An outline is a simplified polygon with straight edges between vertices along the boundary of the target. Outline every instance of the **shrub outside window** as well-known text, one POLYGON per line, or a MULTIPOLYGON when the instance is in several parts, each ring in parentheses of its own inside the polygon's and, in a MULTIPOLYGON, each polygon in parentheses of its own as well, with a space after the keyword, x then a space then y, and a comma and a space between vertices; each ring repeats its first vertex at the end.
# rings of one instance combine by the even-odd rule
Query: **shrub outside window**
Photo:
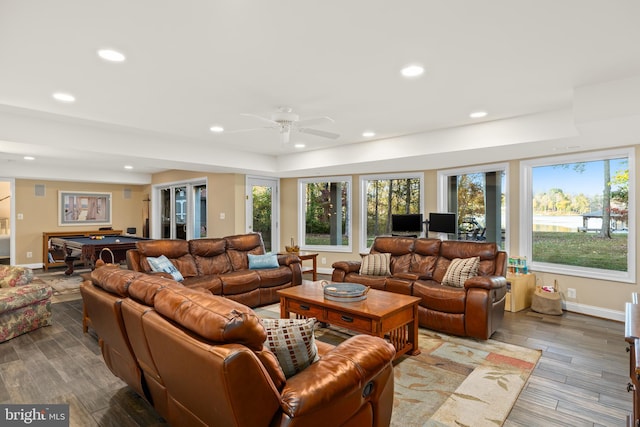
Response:
POLYGON ((625 149, 533 160, 523 163, 523 208, 521 250, 530 260, 531 269, 535 270, 627 282, 635 282, 635 258, 629 254, 635 246, 634 210, 633 149, 625 149))
POLYGON ((305 249, 323 251, 342 251, 347 252, 351 251, 351 177, 325 177, 302 179, 298 180, 299 190, 299 246, 305 249))

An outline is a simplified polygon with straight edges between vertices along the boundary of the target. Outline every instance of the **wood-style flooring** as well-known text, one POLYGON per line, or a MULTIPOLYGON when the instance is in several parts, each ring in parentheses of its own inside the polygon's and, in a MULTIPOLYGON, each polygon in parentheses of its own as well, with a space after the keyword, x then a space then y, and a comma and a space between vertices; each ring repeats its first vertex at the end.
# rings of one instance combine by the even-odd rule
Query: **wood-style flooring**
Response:
MULTIPOLYGON (((504 426, 624 426, 631 411, 631 394, 626 391, 628 380, 628 355, 625 350, 624 327, 622 323, 570 313, 559 316, 542 315, 526 310, 518 313, 505 312, 504 326, 492 337, 497 340, 543 350, 543 355, 507 420, 504 426)), ((110 372, 105 366, 95 336, 82 333, 81 320, 82 300, 53 304, 54 325, 18 337, 0 345, 0 403, 70 403, 71 426, 155 426, 166 425, 150 406, 110 372)))

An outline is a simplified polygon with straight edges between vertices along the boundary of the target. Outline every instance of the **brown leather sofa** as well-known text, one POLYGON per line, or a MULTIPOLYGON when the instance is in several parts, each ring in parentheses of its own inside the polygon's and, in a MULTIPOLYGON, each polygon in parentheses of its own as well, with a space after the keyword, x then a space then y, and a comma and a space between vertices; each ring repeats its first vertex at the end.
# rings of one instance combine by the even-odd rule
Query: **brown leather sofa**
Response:
POLYGON ((251 307, 279 302, 278 290, 301 284, 302 280, 300 260, 296 255, 278 255, 279 268, 255 270, 249 269, 248 254, 260 255, 265 253, 262 237, 259 233, 252 233, 219 238, 209 238, 190 240, 153 240, 137 241, 136 248, 127 252, 127 265, 130 270, 172 277, 166 273, 154 273, 146 258, 166 255, 185 278, 181 283, 190 288, 205 288, 215 295, 221 295, 251 307))
POLYGON ((364 335, 357 335, 336 346, 317 341, 319 360, 295 375, 286 379, 274 354, 262 345, 267 336, 264 327, 251 308, 229 299, 212 295, 207 291, 190 289, 170 279, 107 266, 95 269, 81 287, 82 297, 93 328, 97 334, 105 363, 114 374, 122 379, 157 410, 172 426, 244 426, 248 427, 303 426, 388 426, 392 414, 394 387, 392 360, 395 354, 393 346, 380 338, 364 335))
POLYGON ((506 293, 506 275, 507 253, 500 251, 495 243, 456 241, 442 241, 438 239, 382 236, 376 238, 369 253, 390 253, 390 275, 374 276, 360 274, 361 261, 340 261, 333 264, 332 280, 338 282, 350 282, 363 284, 377 289, 420 297, 419 312, 419 325, 429 329, 460 336, 466 336, 487 340, 499 327, 503 319, 506 293), (441 285, 442 281, 452 260, 458 258, 469 258, 480 256, 480 263, 477 276, 469 278, 461 288, 441 285))

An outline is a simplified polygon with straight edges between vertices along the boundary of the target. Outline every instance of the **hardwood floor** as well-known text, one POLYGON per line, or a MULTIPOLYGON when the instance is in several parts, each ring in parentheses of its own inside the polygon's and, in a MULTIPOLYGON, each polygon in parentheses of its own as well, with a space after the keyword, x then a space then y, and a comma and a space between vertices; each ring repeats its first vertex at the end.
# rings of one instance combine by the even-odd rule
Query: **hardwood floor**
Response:
MULTIPOLYGON (((543 350, 543 355, 507 420, 504 426, 623 426, 631 409, 631 394, 625 391, 628 380, 628 355, 625 350, 624 327, 622 323, 567 312, 562 316, 547 316, 526 310, 518 313, 505 312, 504 326, 492 337, 497 340, 543 350)), ((82 300, 53 304, 54 325, 21 336, 0 345, 0 403, 70 403, 71 426, 157 426, 166 425, 150 406, 113 375, 104 365, 95 336, 82 334, 81 322, 82 300)))

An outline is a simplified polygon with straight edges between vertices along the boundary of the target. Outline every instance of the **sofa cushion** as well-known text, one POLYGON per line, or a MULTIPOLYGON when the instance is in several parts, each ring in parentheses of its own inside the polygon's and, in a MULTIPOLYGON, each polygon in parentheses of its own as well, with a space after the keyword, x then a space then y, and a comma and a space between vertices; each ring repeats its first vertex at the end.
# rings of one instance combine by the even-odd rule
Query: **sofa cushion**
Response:
POLYGON ((0 266, 0 288, 8 288, 12 287, 21 286, 28 284, 32 281, 34 276, 33 271, 29 268, 24 267, 6 266, 0 266))
POLYGON ((163 272, 171 274, 175 281, 180 281, 184 280, 184 279, 181 273, 165 255, 162 255, 158 257, 146 257, 153 272, 163 272))
POLYGON ((465 281, 469 278, 477 275, 480 261, 480 257, 472 257, 463 259, 459 258, 452 260, 443 279, 442 284, 448 286, 459 287, 463 287, 465 281))
POLYGON ((226 253, 226 240, 222 238, 206 238, 204 239, 195 239, 189 241, 189 250, 195 261, 197 269, 199 275, 225 274, 233 270, 231 263, 226 253))
POLYGON ((360 273, 362 275, 387 276, 391 275, 390 268, 390 253, 376 253, 374 254, 363 255, 361 264, 360 273))
POLYGON ((248 263, 249 269, 262 269, 275 268, 279 267, 277 255, 273 253, 269 253, 261 255, 257 255, 249 253, 247 255, 248 259, 248 263))
POLYGON ((314 332, 315 318, 307 319, 262 319, 267 335, 264 345, 270 349, 276 356, 285 375, 288 378, 303 370, 318 359, 317 348, 315 341, 314 332))
POLYGON ((420 306, 430 311, 453 314, 464 314, 466 309, 466 303, 467 293, 466 289, 448 286, 444 286, 437 282, 430 280, 419 280, 413 283, 413 296, 421 298, 420 306))

